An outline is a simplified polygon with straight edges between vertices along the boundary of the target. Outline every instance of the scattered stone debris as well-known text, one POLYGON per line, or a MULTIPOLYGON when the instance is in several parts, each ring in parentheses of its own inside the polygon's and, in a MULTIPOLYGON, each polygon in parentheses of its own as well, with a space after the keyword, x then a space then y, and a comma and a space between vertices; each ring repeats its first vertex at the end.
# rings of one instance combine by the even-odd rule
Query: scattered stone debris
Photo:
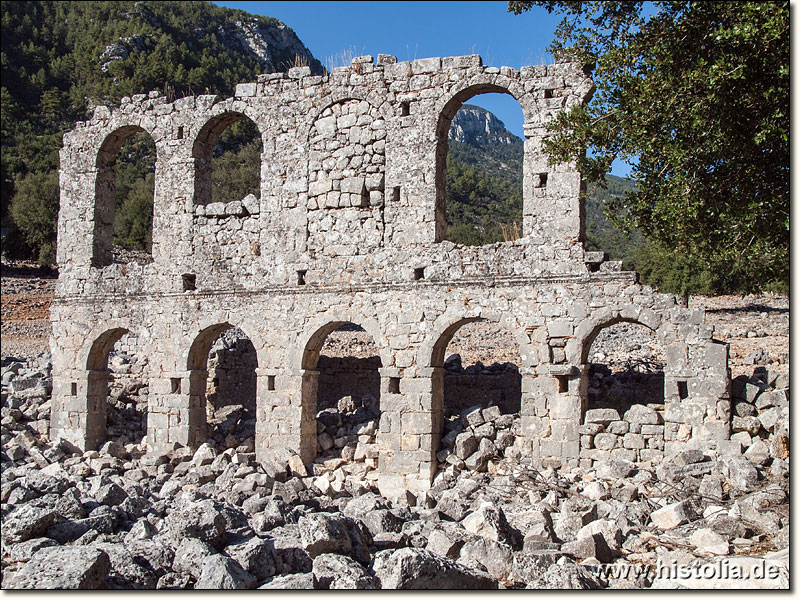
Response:
MULTIPOLYGON (((571 469, 539 468, 514 445, 520 414, 502 414, 498 406, 473 407, 446 415, 439 470, 430 489, 392 501, 380 496, 371 474, 371 449, 377 418, 371 398, 342 397, 336 412, 320 411, 318 441, 323 454, 309 466, 288 452, 283 461, 263 465, 256 462, 252 444, 243 439, 234 447, 209 441, 194 451, 181 447, 162 457, 147 454, 146 440, 104 443, 99 450, 82 452, 65 441, 48 439, 49 396, 52 382, 48 355, 29 361, 2 361, 2 587, 9 589, 456 589, 537 588, 562 589, 709 588, 697 570, 720 569, 713 586, 785 588, 788 584, 788 379, 759 366, 750 377, 737 377, 732 391, 735 411, 752 419, 737 423, 733 439, 717 453, 691 447, 656 464, 611 457, 571 469), (731 575, 734 564, 741 571, 766 573, 761 579, 744 581, 731 575)), ((611 428, 619 417, 589 410, 585 422, 611 428)), ((653 413, 641 404, 642 427, 653 413)))

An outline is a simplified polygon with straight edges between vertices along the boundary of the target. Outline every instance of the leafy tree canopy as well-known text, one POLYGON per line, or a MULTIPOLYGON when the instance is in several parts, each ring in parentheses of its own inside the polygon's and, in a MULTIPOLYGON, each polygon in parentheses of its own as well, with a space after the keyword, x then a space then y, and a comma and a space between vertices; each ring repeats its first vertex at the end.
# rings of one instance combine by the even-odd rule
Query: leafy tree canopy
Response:
POLYGON ((563 16, 550 51, 557 56, 569 57, 593 67, 596 92, 591 102, 557 118, 545 147, 553 162, 576 160, 585 178, 601 185, 615 158, 635 162, 632 175, 637 188, 611 201, 605 209, 614 222, 626 228, 633 227, 693 265, 736 275, 724 278, 727 291, 753 292, 776 280, 788 283, 789 229, 789 2, 591 1, 511 1, 508 10, 517 14, 538 6, 563 16))

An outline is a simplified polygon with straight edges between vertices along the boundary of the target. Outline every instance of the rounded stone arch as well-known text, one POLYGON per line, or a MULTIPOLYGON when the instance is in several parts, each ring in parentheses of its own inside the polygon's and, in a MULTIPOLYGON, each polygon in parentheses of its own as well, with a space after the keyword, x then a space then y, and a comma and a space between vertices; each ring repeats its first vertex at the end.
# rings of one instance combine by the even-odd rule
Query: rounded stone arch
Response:
MULTIPOLYGON (((257 128, 262 141, 261 163, 263 161, 265 144, 263 123, 259 123, 259 116, 258 111, 248 105, 240 106, 240 100, 235 105, 231 102, 224 102, 216 104, 209 113, 203 113, 202 124, 198 126, 191 145, 191 156, 194 161, 194 191, 193 204, 207 204, 212 201, 211 188, 213 149, 220 134, 232 124, 244 120, 250 120, 257 128)), ((263 177, 259 175, 259 200, 262 195, 264 184, 263 177)), ((261 172, 261 164, 259 164, 259 173, 261 172)))
POLYGON ((446 313, 437 318, 419 349, 417 353, 416 364, 423 368, 442 366, 447 345, 460 328, 470 322, 483 321, 494 323, 511 333, 519 347, 522 367, 529 366, 534 349, 524 328, 518 324, 511 323, 511 318, 502 316, 496 313, 489 313, 476 309, 458 314, 446 313))
POLYGON ((86 368, 85 373, 85 387, 80 388, 85 390, 85 422, 84 440, 86 449, 97 449, 108 437, 107 420, 107 407, 111 372, 108 365, 108 357, 115 344, 126 335, 136 330, 127 323, 118 323, 113 326, 105 325, 96 329, 94 333, 87 338, 92 340, 81 349, 78 364, 84 364, 86 368))
POLYGON ((570 364, 581 365, 586 363, 591 345, 601 330, 622 322, 631 323, 644 326, 658 336, 661 329, 660 324, 649 319, 625 315, 620 311, 613 311, 609 314, 585 321, 578 326, 575 331, 575 344, 567 346, 567 360, 570 364))
MULTIPOLYGON (((532 114, 525 101, 526 93, 520 83, 504 76, 483 73, 451 87, 447 93, 442 95, 436 103, 434 114, 427 117, 432 121, 424 129, 431 132, 435 141, 434 167, 435 173, 435 195, 434 218, 435 224, 434 241, 439 242, 446 238, 446 161, 449 149, 448 134, 452 120, 464 102, 477 95, 489 93, 500 93, 509 95, 519 102, 526 124, 532 114)), ((523 194, 526 187, 523 180, 523 194)))
POLYGON ((85 351, 85 363, 87 371, 99 371, 107 369, 107 362, 108 356, 113 347, 122 337, 130 332, 130 327, 120 327, 106 328, 103 332, 96 336, 85 351))
POLYGON ((244 332, 255 348, 258 364, 262 365, 264 344, 257 332, 251 330, 250 325, 242 323, 240 319, 228 318, 208 318, 201 320, 199 327, 185 337, 181 356, 186 356, 185 369, 190 370, 203 369, 212 345, 218 336, 223 332, 229 329, 236 328, 244 332))
POLYGON ((159 155, 159 146, 149 119, 142 119, 136 122, 123 122, 115 125, 110 131, 106 129, 97 151, 94 164, 96 171, 94 188, 92 254, 91 265, 100 268, 111 264, 113 260, 112 250, 114 235, 114 222, 116 211, 116 162, 122 147, 131 136, 140 133, 145 133, 152 139, 156 148, 156 155, 154 164, 157 170, 159 155))
POLYGON ((394 365, 393 357, 389 349, 388 343, 378 322, 371 318, 352 314, 346 311, 330 310, 311 320, 297 339, 302 342, 302 346, 297 346, 292 350, 289 363, 291 367, 303 370, 315 368, 321 350, 325 340, 330 333, 343 325, 350 323, 360 326, 371 336, 378 350, 383 368, 394 365))

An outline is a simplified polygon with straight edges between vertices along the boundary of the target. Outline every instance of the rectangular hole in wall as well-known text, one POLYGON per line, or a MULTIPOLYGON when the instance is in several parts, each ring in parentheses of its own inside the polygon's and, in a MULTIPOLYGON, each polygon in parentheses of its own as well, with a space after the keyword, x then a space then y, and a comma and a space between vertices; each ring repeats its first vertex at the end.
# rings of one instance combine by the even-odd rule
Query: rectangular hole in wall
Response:
POLYGON ((539 173, 534 176, 534 188, 545 188, 547 185, 548 173, 539 173))
POLYGON ((388 393, 399 394, 400 392, 400 377, 390 377, 388 384, 388 393))
POLYGON ((393 202, 399 202, 400 198, 400 186, 394 186, 392 189, 392 194, 391 198, 393 202))
POLYGON ((71 384, 71 388, 70 395, 75 396, 77 396, 77 384, 76 382, 72 382, 71 384))
POLYGON ((422 280, 423 280, 425 276, 424 273, 424 267, 419 267, 414 269, 414 273, 413 277, 415 281, 422 280))
POLYGON ((682 400, 688 398, 689 395, 688 390, 688 385, 687 381, 677 381, 678 392, 679 398, 682 400))
POLYGON ((196 274, 182 274, 183 291, 191 291, 196 290, 196 274))
POLYGON ((544 98, 552 98, 553 96, 553 89, 545 89, 544 92, 544 98))
POLYGON ((588 263, 588 271, 591 272, 598 272, 600 267, 600 263, 588 263))
POLYGON ((170 378, 171 388, 171 394, 177 394, 181 393, 181 378, 175 377, 170 378))
POLYGON ((268 375, 267 378, 267 387, 269 391, 274 391, 275 389, 275 375, 268 375))
POLYGON ((410 112, 410 103, 408 102, 402 102, 400 105, 400 117, 409 116, 410 112))
POLYGON ((177 132, 177 139, 183 139, 184 137, 184 128, 183 126, 179 126, 177 132))
POLYGON ((558 393, 567 393, 569 388, 567 376, 563 375, 557 375, 556 379, 558 383, 558 393))
POLYGON ((298 270, 297 273, 297 285, 306 285, 306 275, 307 271, 305 270, 298 270))
POLYGON ((214 377, 213 380, 213 386, 218 388, 220 381, 218 377, 214 377))

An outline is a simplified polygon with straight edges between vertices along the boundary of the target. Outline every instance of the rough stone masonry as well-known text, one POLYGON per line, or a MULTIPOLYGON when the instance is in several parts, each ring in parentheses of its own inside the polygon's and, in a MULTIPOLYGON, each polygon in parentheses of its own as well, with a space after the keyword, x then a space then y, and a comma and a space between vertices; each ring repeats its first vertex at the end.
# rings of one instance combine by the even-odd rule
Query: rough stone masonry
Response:
POLYGON ((518 443, 528 457, 546 465, 579 466, 612 458, 641 459, 643 451, 670 453, 682 445, 711 448, 730 437, 728 346, 715 341, 702 311, 679 307, 674 296, 655 293, 601 253, 584 251, 581 178, 574 164, 549 165, 541 147, 548 121, 591 96, 594 83, 578 65, 566 62, 517 69, 485 67, 477 55, 398 62, 394 56, 361 57, 325 76, 312 76, 307 66, 258 77, 258 82, 238 84, 234 98, 206 95, 169 101, 157 91, 122 99, 119 108, 97 107, 92 118, 65 135, 61 153, 58 258, 60 277, 52 313, 53 395, 50 439, 65 438, 83 449, 94 449, 105 440, 109 350, 124 334, 134 335, 148 359, 147 446, 154 453, 203 444, 207 430, 205 400, 209 349, 221 331, 238 327, 250 338, 257 354, 256 456, 262 461, 287 448, 311 462, 317 450, 318 357, 327 334, 350 322, 370 333, 380 354, 379 488, 386 494, 427 489, 434 475, 443 426, 443 365, 447 343, 463 324, 482 319, 509 330, 520 347, 522 387, 518 443), (523 236, 517 240, 480 247, 462 247, 446 240, 445 165, 449 124, 463 102, 488 91, 511 94, 520 104, 524 117, 523 236), (588 349, 599 330, 622 321, 639 323, 654 331, 666 354, 663 408, 624 428, 615 425, 619 415, 587 414, 588 349), (113 264, 114 164, 123 142, 137 131, 152 135, 156 151, 152 263, 113 264), (212 151, 217 137, 229 124, 247 117, 257 124, 263 140, 260 194, 225 204, 213 201, 211 190, 212 151))

